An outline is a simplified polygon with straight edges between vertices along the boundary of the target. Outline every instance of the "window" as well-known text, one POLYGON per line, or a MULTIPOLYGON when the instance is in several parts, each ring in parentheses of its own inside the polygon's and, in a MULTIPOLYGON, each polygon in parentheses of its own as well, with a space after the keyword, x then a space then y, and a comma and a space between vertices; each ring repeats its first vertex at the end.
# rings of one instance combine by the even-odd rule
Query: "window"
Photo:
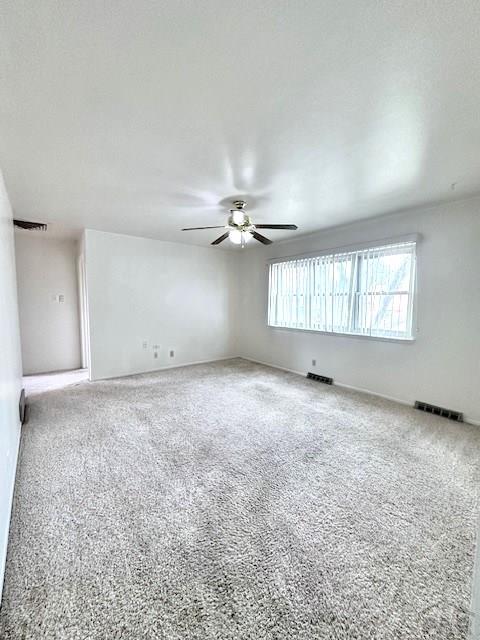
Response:
POLYGON ((412 330, 416 243, 409 241, 384 246, 274 262, 269 267, 268 322, 270 326, 400 339, 412 339, 412 330))

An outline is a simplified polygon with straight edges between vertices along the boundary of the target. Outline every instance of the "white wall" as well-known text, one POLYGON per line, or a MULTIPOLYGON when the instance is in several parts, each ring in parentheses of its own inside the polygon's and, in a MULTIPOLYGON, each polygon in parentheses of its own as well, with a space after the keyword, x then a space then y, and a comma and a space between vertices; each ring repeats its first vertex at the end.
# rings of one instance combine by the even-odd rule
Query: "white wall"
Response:
POLYGON ((19 309, 23 366, 25 374, 80 368, 81 362, 77 266, 77 249, 75 240, 69 239, 50 238, 44 232, 15 232, 15 242, 19 309), (58 294, 64 294, 64 302, 58 302, 53 299, 58 294))
POLYGON ((85 252, 85 233, 83 233, 77 244, 77 276, 79 292, 79 314, 81 341, 81 366, 90 370, 90 342, 88 318, 88 301, 86 277, 85 252))
POLYGON ((447 204, 350 225, 263 248, 247 249, 242 256, 242 280, 241 301, 243 330, 240 342, 240 353, 246 357, 302 372, 310 370, 333 377, 335 381, 411 403, 417 399, 463 411, 470 420, 480 422, 480 198, 447 204), (271 257, 281 257, 418 232, 423 237, 418 246, 418 273, 417 340, 411 344, 390 343, 357 337, 339 337, 310 332, 266 327, 267 289, 267 260, 271 257), (317 366, 312 368, 311 359, 317 359, 317 366))
POLYGON ((91 367, 91 379, 97 379, 125 375, 194 362, 217 359, 237 355, 235 323, 237 318, 235 300, 237 256, 217 248, 206 248, 88 230, 85 233, 85 253, 87 280, 91 367), (153 357, 155 344, 159 345, 158 358, 153 357), (175 351, 174 359, 169 356, 170 348, 175 351), (147 349, 143 348, 143 341, 147 342, 147 349))
POLYGON ((21 387, 21 361, 17 302, 12 214, 2 177, 0 172, 0 374, 0 599, 3 580, 13 491, 20 434, 19 409, 19 398, 21 387))

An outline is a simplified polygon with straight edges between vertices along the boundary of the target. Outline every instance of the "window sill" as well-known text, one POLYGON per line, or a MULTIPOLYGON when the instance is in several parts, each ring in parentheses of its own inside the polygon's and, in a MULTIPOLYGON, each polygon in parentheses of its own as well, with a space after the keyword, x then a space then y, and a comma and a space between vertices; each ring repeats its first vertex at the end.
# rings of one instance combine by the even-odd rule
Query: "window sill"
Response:
POLYGON ((283 327, 267 324, 267 329, 272 329, 277 331, 296 332, 315 334, 345 338, 349 338, 372 341, 406 344, 412 344, 416 342, 416 337, 408 338, 373 336, 350 333, 345 333, 331 332, 312 329, 307 329, 287 327, 283 327))

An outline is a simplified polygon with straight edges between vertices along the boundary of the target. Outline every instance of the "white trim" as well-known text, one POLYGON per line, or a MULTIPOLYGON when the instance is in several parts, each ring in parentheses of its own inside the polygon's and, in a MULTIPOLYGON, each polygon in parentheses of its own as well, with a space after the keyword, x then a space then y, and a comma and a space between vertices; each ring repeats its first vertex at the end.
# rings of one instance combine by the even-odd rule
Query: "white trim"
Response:
POLYGON ((242 356, 234 355, 230 355, 217 358, 197 361, 193 361, 180 364, 168 365, 163 366, 156 369, 138 371, 112 376, 107 376, 90 379, 91 382, 106 380, 111 380, 128 377, 149 374, 171 369, 186 367, 195 365, 206 364, 239 358, 242 356))
POLYGON ((471 586, 470 619, 468 634, 468 640, 478 640, 480 637, 480 518, 478 518, 477 522, 474 559, 474 564, 473 568, 471 586))
MULTIPOLYGON (((334 386, 358 392, 388 400, 409 407, 414 408, 414 401, 410 401, 396 397, 383 394, 367 389, 334 381, 334 386)), ((307 372, 291 369, 270 363, 262 361, 246 356, 239 356, 243 359, 259 364, 276 369, 299 375, 305 378, 307 372)), ((480 420, 475 420, 470 418, 464 414, 464 422, 471 425, 480 427, 480 420)))
POLYGON ((404 235, 394 237, 379 239, 379 240, 327 248, 313 251, 301 254, 271 258, 267 260, 267 264, 291 261, 299 259, 308 258, 339 253, 346 253, 360 251, 375 248, 380 248, 410 243, 414 243, 418 244, 422 238, 421 234, 416 233, 412 234, 404 235))
POLYGON ((345 338, 359 338, 362 340, 371 340, 392 343, 410 344, 415 343, 416 337, 405 338, 395 337, 389 337, 369 335, 357 333, 343 333, 319 330, 315 329, 308 329, 292 327, 284 327, 268 324, 268 321, 266 325, 268 329, 284 331, 296 331, 308 333, 314 333, 327 336, 331 336, 345 338))
POLYGON ((305 372, 300 371, 288 368, 263 361, 258 360, 247 356, 239 356, 243 359, 257 364, 284 371, 305 377, 306 376, 305 372))
POLYGON ((11 521, 15 488, 20 446, 21 446, 22 425, 19 420, 18 427, 18 438, 16 444, 13 465, 13 472, 10 480, 11 482, 9 503, 9 507, 7 511, 8 516, 7 521, 5 524, 5 547, 0 549, 0 606, 1 604, 6 564, 7 551, 8 547, 11 521))
POLYGON ((372 391, 364 388, 346 384, 344 383, 334 382, 335 386, 349 390, 366 394, 370 395, 384 399, 413 408, 414 403, 409 401, 392 396, 372 391))

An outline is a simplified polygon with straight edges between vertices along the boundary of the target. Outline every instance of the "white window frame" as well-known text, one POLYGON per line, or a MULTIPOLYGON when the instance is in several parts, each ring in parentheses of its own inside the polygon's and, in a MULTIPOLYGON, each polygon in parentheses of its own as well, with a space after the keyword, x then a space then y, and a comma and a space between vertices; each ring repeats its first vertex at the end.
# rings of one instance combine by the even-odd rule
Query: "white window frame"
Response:
MULTIPOLYGON (((404 343, 412 343, 416 341, 417 327, 417 297, 418 293, 417 278, 418 256, 417 250, 421 237, 418 233, 404 236, 384 239, 371 242, 344 246, 296 255, 274 258, 268 261, 266 277, 267 283, 267 294, 266 323, 269 329, 277 331, 296 331, 322 334, 331 336, 346 337, 371 340, 404 343), (397 245, 405 244, 413 244, 413 269, 411 273, 411 280, 409 290, 409 301, 408 310, 411 332, 409 336, 371 334, 352 331, 334 331, 305 327, 285 326, 270 324, 269 310, 270 304, 270 265, 274 264, 300 260, 306 258, 316 258, 336 256, 369 250, 392 248, 397 245)), ((352 309, 356 310, 358 306, 354 305, 352 309)))

